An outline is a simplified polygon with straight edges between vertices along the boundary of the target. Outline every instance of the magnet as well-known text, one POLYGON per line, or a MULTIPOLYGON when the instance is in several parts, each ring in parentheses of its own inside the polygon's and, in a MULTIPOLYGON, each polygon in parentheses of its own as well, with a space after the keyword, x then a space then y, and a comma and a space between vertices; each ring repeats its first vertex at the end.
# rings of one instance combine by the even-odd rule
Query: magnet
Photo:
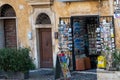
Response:
POLYGON ((112 42, 114 42, 114 38, 112 38, 112 42))

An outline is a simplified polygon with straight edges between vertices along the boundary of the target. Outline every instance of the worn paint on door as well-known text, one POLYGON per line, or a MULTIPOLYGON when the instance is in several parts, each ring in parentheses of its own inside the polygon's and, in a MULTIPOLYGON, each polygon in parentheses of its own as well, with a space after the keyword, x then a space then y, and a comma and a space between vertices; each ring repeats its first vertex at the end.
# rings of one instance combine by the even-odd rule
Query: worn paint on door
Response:
POLYGON ((17 46, 17 42, 16 33, 16 20, 14 19, 8 19, 4 20, 4 26, 5 40, 5 47, 12 48, 18 47, 17 46))
POLYGON ((5 41, 4 36, 4 29, 3 20, 0 20, 0 48, 4 48, 5 46, 5 44, 4 39, 5 41))
POLYGON ((40 44, 40 67, 43 68, 52 68, 53 66, 53 61, 52 48, 52 42, 51 29, 49 28, 41 28, 43 29, 39 29, 39 38, 40 42, 39 40, 40 44))

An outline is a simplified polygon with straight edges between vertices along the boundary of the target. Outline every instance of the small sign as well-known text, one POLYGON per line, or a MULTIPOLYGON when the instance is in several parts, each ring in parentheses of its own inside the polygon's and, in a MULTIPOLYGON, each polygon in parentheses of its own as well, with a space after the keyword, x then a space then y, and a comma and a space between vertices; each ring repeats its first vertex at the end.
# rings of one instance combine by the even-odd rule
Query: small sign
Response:
POLYGON ((116 9, 114 13, 114 18, 120 18, 120 9, 116 9))
POLYGON ((62 78, 61 77, 62 75, 64 79, 69 79, 71 76, 68 66, 66 57, 64 53, 61 53, 57 55, 56 65, 55 78, 56 79, 62 78))

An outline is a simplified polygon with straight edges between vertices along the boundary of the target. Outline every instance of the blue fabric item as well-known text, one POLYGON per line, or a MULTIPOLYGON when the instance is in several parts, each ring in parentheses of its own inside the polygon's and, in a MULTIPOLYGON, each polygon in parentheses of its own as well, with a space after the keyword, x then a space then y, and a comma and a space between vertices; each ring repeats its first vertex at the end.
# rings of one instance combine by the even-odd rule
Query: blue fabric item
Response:
POLYGON ((80 27, 80 23, 78 22, 74 22, 73 26, 75 27, 76 25, 76 27, 80 27))
POLYGON ((75 43, 80 42, 84 42, 84 39, 80 38, 75 38, 74 41, 75 43))
POLYGON ((74 26, 73 31, 75 31, 80 29, 80 23, 78 22, 74 22, 73 26, 73 28, 74 26))
POLYGON ((86 39, 85 33, 85 29, 83 25, 84 24, 82 24, 79 22, 74 22, 73 25, 73 31, 74 45, 75 53, 79 53, 80 55, 81 53, 84 54, 85 50, 85 44, 86 46, 85 41, 85 37, 86 39), (76 52, 76 51, 77 51, 78 52, 76 52))

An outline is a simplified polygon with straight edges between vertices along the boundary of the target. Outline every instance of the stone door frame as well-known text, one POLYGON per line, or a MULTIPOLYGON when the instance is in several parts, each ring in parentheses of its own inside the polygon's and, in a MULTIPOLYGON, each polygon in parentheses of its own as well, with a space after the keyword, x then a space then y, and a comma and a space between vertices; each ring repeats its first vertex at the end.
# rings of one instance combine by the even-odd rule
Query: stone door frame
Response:
POLYGON ((36 65, 36 68, 40 68, 40 59, 39 55, 40 57, 39 53, 40 53, 39 49, 39 45, 37 44, 39 44, 38 29, 41 28, 51 28, 52 38, 52 45, 53 59, 53 66, 55 62, 54 57, 55 57, 54 53, 55 55, 55 46, 54 33, 55 19, 54 21, 55 17, 53 11, 52 12, 50 8, 34 8, 34 11, 30 18, 31 18, 31 21, 30 21, 32 24, 31 28, 33 35, 33 50, 35 61, 34 61, 36 65), (39 14, 42 14, 40 13, 44 13, 48 15, 51 21, 51 24, 43 24, 45 25, 41 24, 36 24, 36 20, 39 14))
MULTIPOLYGON (((3 22, 4 23, 3 21, 9 19, 15 19, 16 26, 15 24, 16 32, 16 47, 18 47, 18 26, 17 28, 18 24, 16 14, 16 12, 12 5, 8 4, 4 4, 0 5, 0 8, 2 8, 2 7, 8 5, 14 10, 15 14, 15 16, 6 16, 4 17, 0 16, 0 20, 3 25, 1 26, 5 27, 4 26, 3 22)), ((3 9, 1 9, 1 10, 2 10, 3 9)), ((5 36, 5 35, 4 34, 4 36, 5 36)))

